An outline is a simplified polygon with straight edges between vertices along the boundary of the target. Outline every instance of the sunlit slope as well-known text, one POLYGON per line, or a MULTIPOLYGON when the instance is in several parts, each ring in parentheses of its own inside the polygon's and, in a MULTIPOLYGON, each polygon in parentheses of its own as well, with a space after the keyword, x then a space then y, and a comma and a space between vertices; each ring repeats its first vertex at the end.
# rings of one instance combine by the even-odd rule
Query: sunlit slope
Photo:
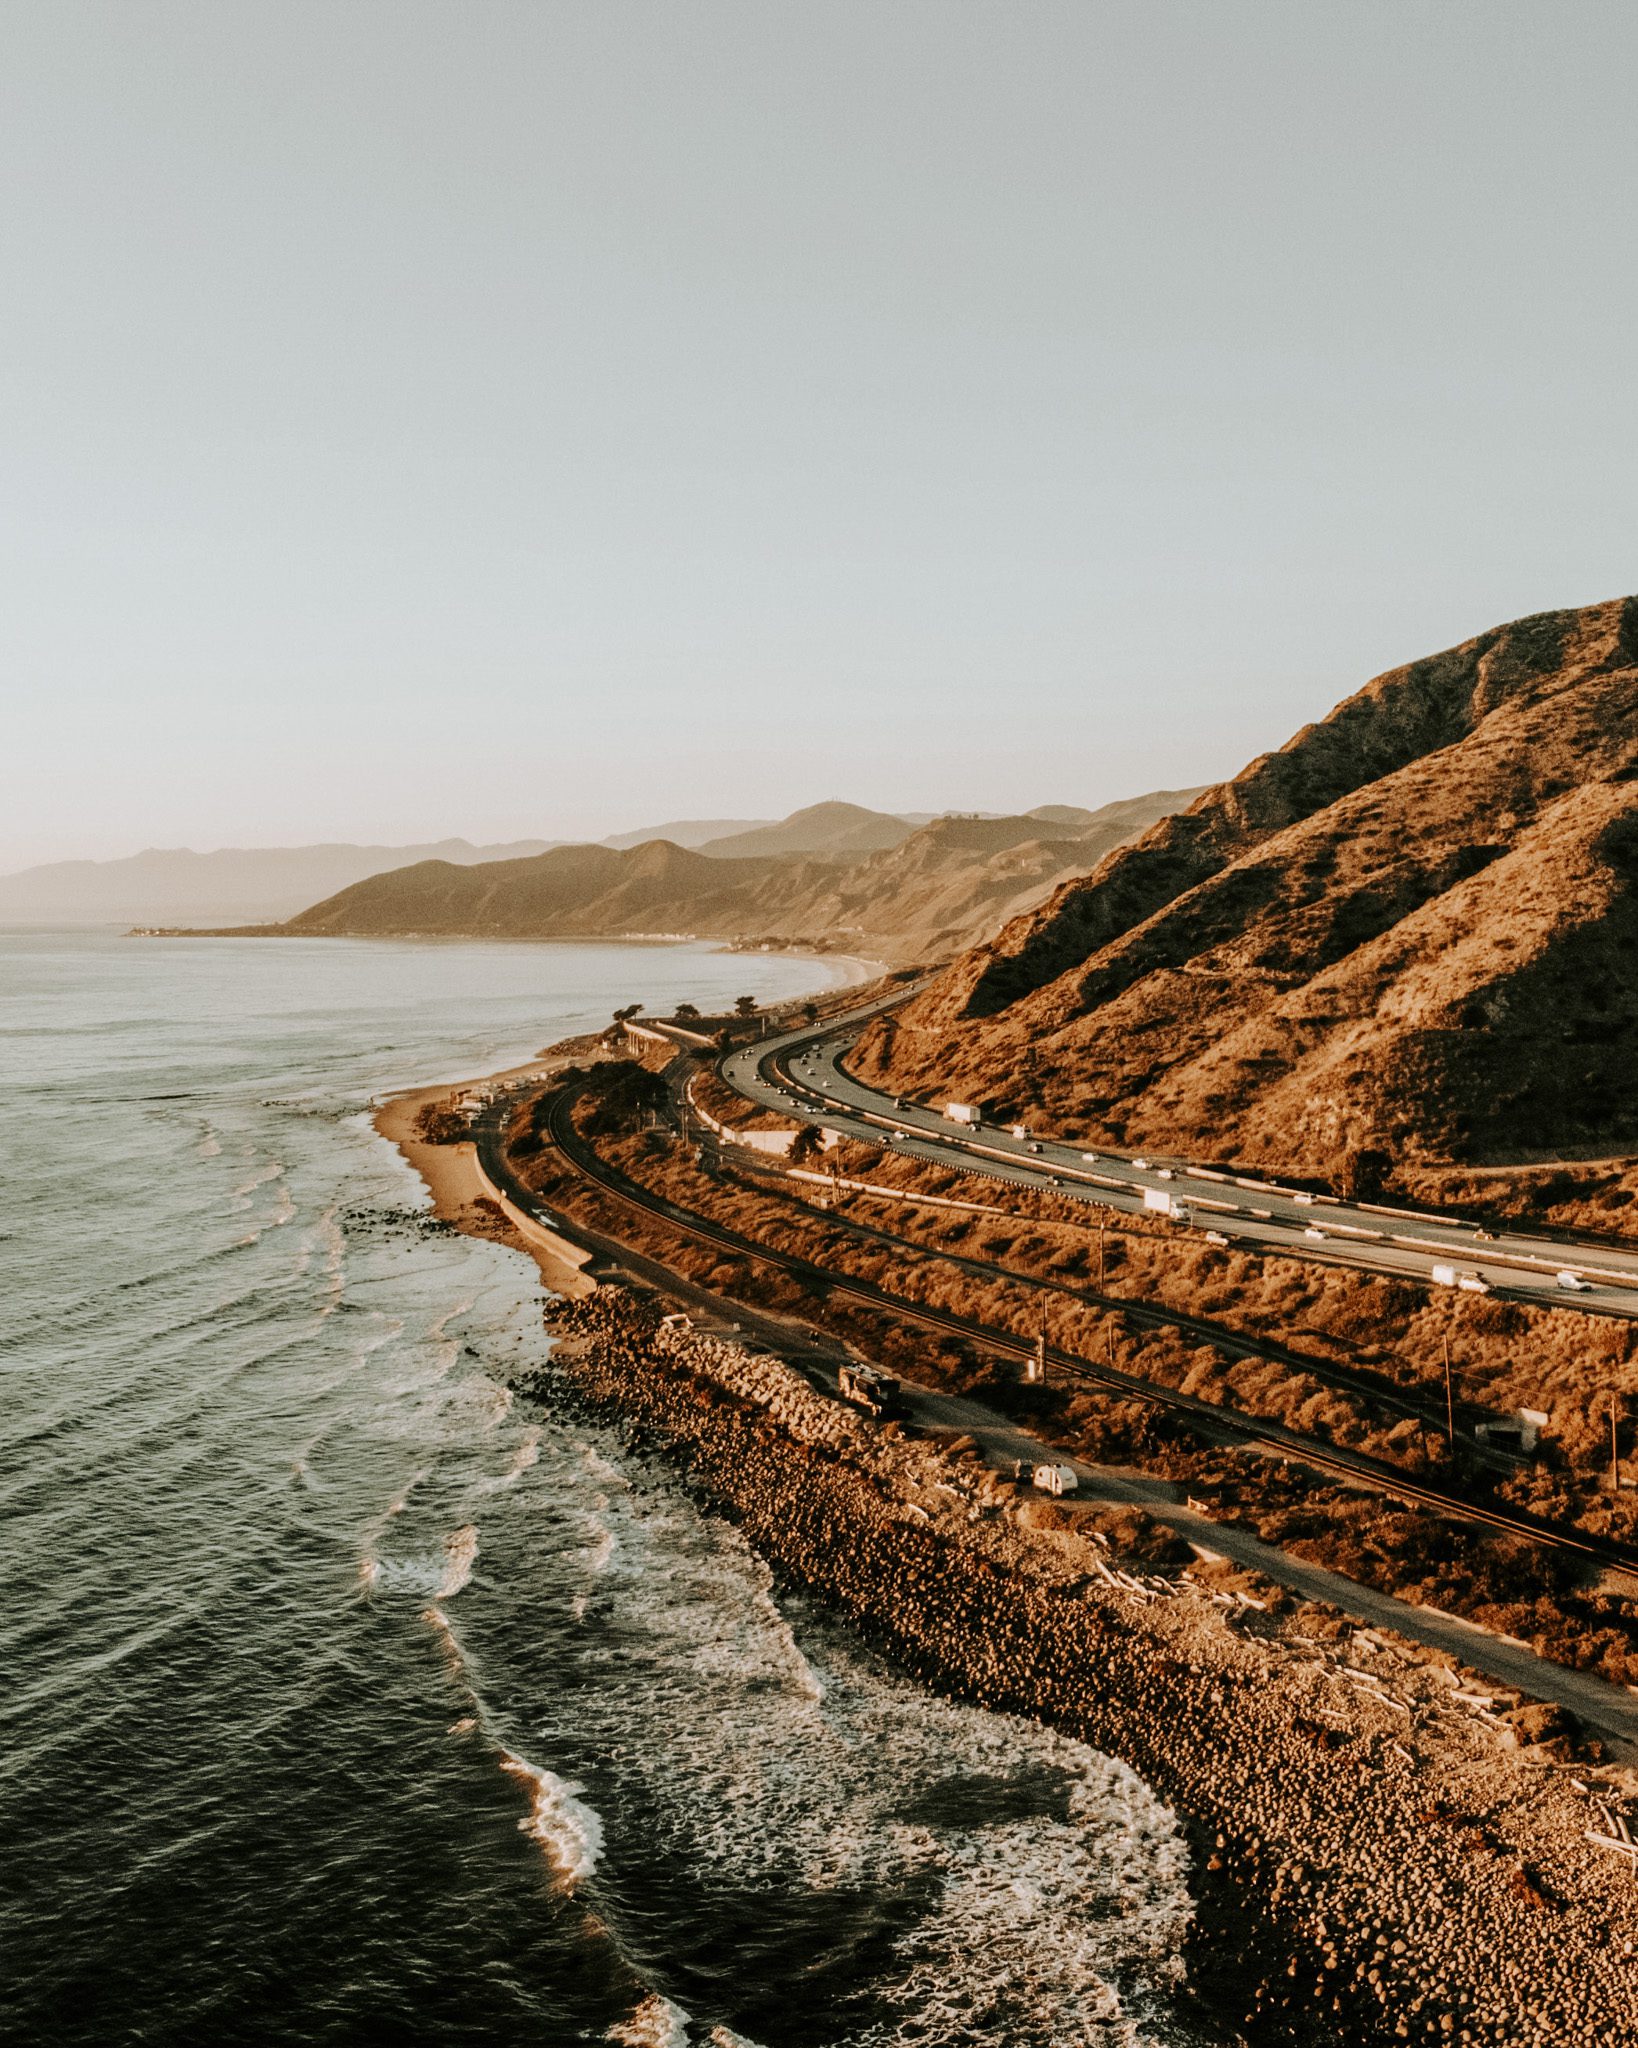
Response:
POLYGON ((1378 678, 1317 723, 962 955, 896 1025, 876 1029, 860 1054, 866 1069, 902 1085, 980 1095, 1116 1141, 1336 1174, 1361 1150, 1431 1158, 1504 1159, 1552 1149, 1638 1143, 1638 917, 1633 898, 1638 825, 1638 599, 1530 617, 1378 678))

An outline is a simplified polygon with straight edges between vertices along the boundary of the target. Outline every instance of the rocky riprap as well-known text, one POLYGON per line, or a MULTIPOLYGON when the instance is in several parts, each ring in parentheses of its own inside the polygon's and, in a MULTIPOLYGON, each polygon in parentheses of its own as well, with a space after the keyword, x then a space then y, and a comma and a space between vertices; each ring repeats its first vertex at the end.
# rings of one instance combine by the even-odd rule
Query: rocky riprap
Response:
POLYGON ((1260 2043, 1450 2042, 1510 2048, 1614 2048, 1638 2039, 1633 1872, 1588 1845, 1589 1801, 1570 1772, 1512 1746, 1518 1734, 1486 1710, 1451 1706, 1450 1678, 1376 1652, 1281 1627, 1254 1604, 1130 1569, 964 1453, 855 1416, 779 1360, 662 1321, 650 1301, 607 1286, 585 1301, 553 1308, 553 1361, 518 1384, 542 1400, 574 1398, 622 1419, 649 1449, 662 1447, 779 1571, 825 1598, 898 1662, 941 1691, 1041 1720, 1128 1762, 1187 1822, 1198 1848, 1193 1980, 1204 2005, 1260 2043))

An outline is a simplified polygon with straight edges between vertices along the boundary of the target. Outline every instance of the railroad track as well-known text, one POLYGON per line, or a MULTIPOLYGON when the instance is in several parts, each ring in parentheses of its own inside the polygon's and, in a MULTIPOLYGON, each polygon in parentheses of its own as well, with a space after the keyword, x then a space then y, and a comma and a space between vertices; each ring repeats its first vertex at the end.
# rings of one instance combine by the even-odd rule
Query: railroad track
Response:
MULTIPOLYGON (((1443 1401, 1402 1389, 1378 1377, 1167 1305, 1118 1295, 1035 1275, 942 1246, 930 1245, 850 1216, 831 1214, 830 1224, 855 1236, 929 1256, 981 1278, 1001 1279, 1038 1293, 1063 1295, 1080 1305, 1121 1317, 1129 1327, 1176 1331, 1231 1357, 1260 1360, 1303 1373, 1329 1388, 1423 1425, 1443 1437, 1446 1425, 1443 1401)), ((1479 1464, 1505 1475, 1518 1471, 1526 1460, 1469 1438, 1463 1441, 1463 1451, 1479 1464)), ((778 1184, 779 1171, 753 1160, 733 1165, 744 1177, 778 1184)), ((914 1189, 894 1190, 908 1207, 918 1200, 914 1189)))
MULTIPOLYGON (((1475 1502, 1418 1480, 1381 1460, 1321 1443, 1292 1431, 1192 1397, 1126 1371, 1047 1345, 1044 1358, 1058 1373, 1088 1387, 1141 1401, 1184 1418, 1208 1436, 1225 1437, 1415 1506, 1577 1557, 1590 1564, 1638 1577, 1638 1552, 1527 1515, 1475 1502)), ((601 1159, 573 1127, 572 1112, 578 1091, 564 1091, 551 1101, 545 1127, 563 1162, 585 1180, 627 1206, 656 1217, 692 1240, 780 1269, 838 1296, 1021 1360, 1037 1356, 1037 1341, 956 1313, 916 1302, 859 1277, 841 1274, 701 1216, 634 1181, 601 1159)), ((496 1135, 490 1171, 523 1204, 535 1199, 512 1172, 496 1135)))

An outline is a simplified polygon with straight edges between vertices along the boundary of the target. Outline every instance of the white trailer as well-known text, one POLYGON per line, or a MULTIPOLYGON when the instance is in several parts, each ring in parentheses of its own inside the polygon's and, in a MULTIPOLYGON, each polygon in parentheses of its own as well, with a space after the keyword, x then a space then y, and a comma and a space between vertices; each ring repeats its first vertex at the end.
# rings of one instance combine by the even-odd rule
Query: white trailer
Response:
POLYGON ((1167 1189, 1145 1188, 1143 1194, 1144 1210, 1163 1216, 1172 1221, 1188 1225, 1192 1220, 1192 1213, 1188 1205, 1180 1200, 1167 1189))
POLYGON ((946 1103, 943 1113, 945 1120, 959 1125, 976 1126, 980 1120, 979 1113, 974 1105, 961 1102, 951 1101, 946 1103))
POLYGON ((1056 1463, 1043 1463, 1035 1465, 1031 1474, 1032 1483, 1036 1490, 1058 1496, 1078 1491, 1078 1476, 1071 1465, 1056 1463))

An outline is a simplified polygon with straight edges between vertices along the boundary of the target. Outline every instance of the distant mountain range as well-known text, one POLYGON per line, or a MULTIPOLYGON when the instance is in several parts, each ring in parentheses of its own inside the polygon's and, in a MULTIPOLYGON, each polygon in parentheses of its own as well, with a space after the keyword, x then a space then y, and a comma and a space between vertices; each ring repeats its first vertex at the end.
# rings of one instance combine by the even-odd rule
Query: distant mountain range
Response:
MULTIPOLYGON (((434 843, 404 846, 328 844, 282 848, 232 848, 200 853, 187 849, 151 849, 127 858, 104 861, 76 860, 33 867, 0 878, 0 923, 244 924, 284 920, 304 907, 372 876, 430 860, 463 866, 533 857, 566 843, 545 838, 484 846, 450 838, 434 843)), ((842 861, 899 844, 930 818, 930 813, 888 814, 841 802, 825 802, 780 819, 685 820, 614 835, 599 843, 610 850, 625 850, 661 840, 720 859, 779 854, 842 861)), ((1093 816, 1073 806, 1048 806, 1033 815, 1055 826, 1093 816)))
POLYGON ((104 861, 76 860, 37 866, 0 878, 0 923, 68 924, 272 921, 324 894, 405 863, 433 859, 460 865, 543 853, 554 842, 538 840, 478 847, 461 838, 417 846, 326 844, 286 848, 222 849, 204 853, 183 849, 151 849, 127 858, 104 861))
POLYGON ((623 848, 589 845, 555 847, 533 856, 475 864, 430 859, 357 882, 271 929, 278 935, 552 938, 687 935, 750 943, 806 944, 900 961, 943 957, 1042 897, 1067 876, 1087 872, 1116 846, 1198 794, 1165 790, 1089 812, 1065 805, 1015 817, 944 816, 921 825, 844 804, 821 805, 693 850, 662 838, 623 848))
POLYGON ((864 1073, 891 1087, 986 1098, 993 1106, 1092 1139, 1350 1181, 1400 1167, 1638 1151, 1638 597, 1526 618, 1385 675, 1087 875, 1070 880, 957 959, 891 1026, 873 1026, 856 1052, 864 1073))

